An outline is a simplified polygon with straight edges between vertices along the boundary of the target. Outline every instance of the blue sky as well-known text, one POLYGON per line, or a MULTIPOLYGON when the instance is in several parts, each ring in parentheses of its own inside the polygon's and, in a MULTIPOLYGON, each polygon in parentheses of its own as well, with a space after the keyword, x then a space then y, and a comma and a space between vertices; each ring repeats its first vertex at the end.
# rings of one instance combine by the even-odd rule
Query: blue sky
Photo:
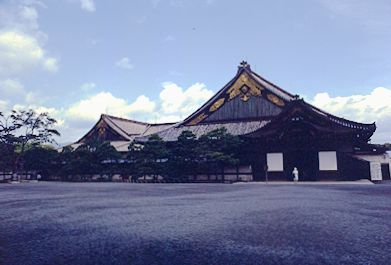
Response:
POLYGON ((247 60, 256 72, 291 92, 300 94, 308 101, 334 114, 364 122, 376 121, 379 128, 373 140, 377 142, 391 141, 391 48, 391 2, 386 0, 299 0, 295 1, 171 0, 116 1, 82 0, 0 0, 0 110, 33 107, 39 110, 48 111, 59 120, 59 129, 63 135, 59 142, 75 141, 93 125, 102 112, 114 115, 154 122, 178 120, 184 118, 205 101, 233 77, 241 60, 247 60))

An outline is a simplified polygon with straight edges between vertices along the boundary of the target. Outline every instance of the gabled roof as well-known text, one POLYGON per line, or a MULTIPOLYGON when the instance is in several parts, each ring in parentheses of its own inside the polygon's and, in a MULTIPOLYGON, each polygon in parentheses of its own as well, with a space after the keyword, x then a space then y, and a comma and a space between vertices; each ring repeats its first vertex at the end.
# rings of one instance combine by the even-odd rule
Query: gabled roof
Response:
POLYGON ((314 118, 315 124, 319 121, 326 121, 324 128, 337 128, 359 133, 363 139, 368 139, 376 129, 376 124, 367 124, 355 122, 332 115, 309 104, 281 88, 252 71, 249 64, 243 61, 238 68, 235 77, 231 80, 208 101, 183 121, 176 123, 152 124, 103 114, 99 120, 91 130, 76 143, 83 143, 87 138, 99 136, 102 140, 124 142, 136 139, 145 140, 150 135, 156 133, 166 141, 175 141, 182 131, 189 130, 199 136, 215 129, 225 127, 231 133, 235 135, 246 135, 267 130, 291 115, 294 107, 299 107, 309 115, 314 118))
MULTIPOLYGON (((274 108, 283 109, 289 101, 296 97, 267 80, 252 71, 249 64, 243 61, 240 65, 234 78, 229 82, 208 101, 182 122, 178 125, 185 125, 190 126, 205 122, 212 116, 214 116, 223 109, 225 105, 231 104, 234 100, 241 101, 234 104, 231 112, 241 112, 240 108, 247 108, 247 113, 252 110, 260 109, 259 105, 263 105, 267 104, 275 106, 274 108), (255 103, 248 104, 253 98, 257 99, 255 103), (252 108, 251 104, 255 105, 252 108)), ((265 118, 261 116, 276 116, 279 112, 274 110, 270 111, 266 110, 267 111, 260 111, 257 117, 252 116, 247 118, 265 118)), ((240 119, 246 119, 246 117, 240 117, 240 119)))
POLYGON ((167 128, 173 125, 175 123, 171 123, 153 124, 112 116, 103 113, 98 121, 90 131, 79 140, 75 143, 81 143, 85 142, 89 138, 94 137, 103 138, 103 140, 112 140, 110 139, 104 139, 107 132, 117 137, 116 141, 131 141, 137 136, 144 136, 152 134, 167 128))

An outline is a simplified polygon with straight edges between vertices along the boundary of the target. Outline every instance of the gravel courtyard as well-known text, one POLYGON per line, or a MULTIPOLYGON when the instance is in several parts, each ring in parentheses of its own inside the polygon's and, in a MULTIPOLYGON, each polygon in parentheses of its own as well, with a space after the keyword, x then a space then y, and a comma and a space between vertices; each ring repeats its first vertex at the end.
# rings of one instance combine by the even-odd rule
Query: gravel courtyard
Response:
POLYGON ((244 184, 240 185, 218 184, 140 184, 118 183, 43 183, 0 185, 0 264, 35 264, 164 264, 171 265, 195 264, 199 265, 210 264, 371 264, 391 264, 391 185, 280 185, 244 184))

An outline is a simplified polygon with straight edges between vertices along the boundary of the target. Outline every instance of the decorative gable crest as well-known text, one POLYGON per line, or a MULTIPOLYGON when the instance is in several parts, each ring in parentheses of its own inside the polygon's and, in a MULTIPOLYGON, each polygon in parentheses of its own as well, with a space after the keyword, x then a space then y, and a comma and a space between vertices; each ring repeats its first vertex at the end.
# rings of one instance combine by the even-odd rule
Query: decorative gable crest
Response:
POLYGON ((241 100, 245 102, 249 100, 251 96, 260 96, 263 89, 262 87, 258 85, 255 81, 250 78, 249 77, 247 73, 242 73, 236 81, 232 85, 228 90, 227 93, 229 96, 228 101, 232 100, 238 96, 240 96, 241 100))

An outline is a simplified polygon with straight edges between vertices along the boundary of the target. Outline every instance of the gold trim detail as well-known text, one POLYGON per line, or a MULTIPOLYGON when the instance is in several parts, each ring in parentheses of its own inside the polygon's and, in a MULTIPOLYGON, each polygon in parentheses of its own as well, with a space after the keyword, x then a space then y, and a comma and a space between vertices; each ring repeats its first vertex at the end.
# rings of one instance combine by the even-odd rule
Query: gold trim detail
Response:
POLYGON ((206 118, 208 116, 204 113, 201 114, 189 122, 188 125, 195 125, 197 124, 206 118))
POLYGON ((225 100, 225 98, 221 98, 215 102, 210 108, 209 111, 212 112, 216 111, 218 109, 224 104, 225 100))
POLYGON ((244 73, 240 75, 240 76, 229 89, 226 94, 229 94, 229 101, 240 95, 242 101, 246 102, 247 101, 248 101, 251 96, 260 96, 263 89, 263 88, 258 85, 255 81, 250 78, 249 77, 247 73, 244 73))
POLYGON ((104 126, 100 126, 98 129, 98 136, 101 138, 103 138, 105 134, 106 130, 104 126))
POLYGON ((267 98, 273 103, 279 106, 281 106, 281 107, 285 105, 284 101, 279 98, 276 96, 272 94, 267 94, 267 98))

